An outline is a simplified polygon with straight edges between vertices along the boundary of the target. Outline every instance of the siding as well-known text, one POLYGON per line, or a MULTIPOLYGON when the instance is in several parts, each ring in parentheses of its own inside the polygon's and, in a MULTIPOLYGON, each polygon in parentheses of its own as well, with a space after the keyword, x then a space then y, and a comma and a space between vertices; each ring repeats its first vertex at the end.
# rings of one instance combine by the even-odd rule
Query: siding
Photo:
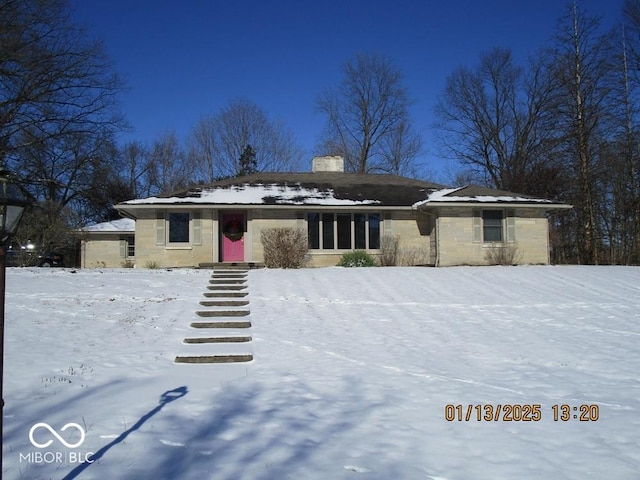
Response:
POLYGON ((217 250, 214 257, 214 231, 217 235, 217 229, 214 229, 213 210, 198 210, 200 218, 192 215, 190 222, 190 243, 183 245, 165 245, 167 225, 162 214, 163 210, 149 210, 140 210, 136 223, 136 267, 143 268, 151 262, 155 262, 159 267, 193 267, 201 263, 217 261, 217 250))
MULTIPOLYGON (((439 211, 438 230, 439 266, 466 265, 487 265, 486 253, 493 246, 479 241, 474 242, 474 227, 477 235, 477 216, 474 223, 473 210, 467 208, 449 207, 441 207, 439 211)), ((548 264, 548 223, 543 211, 536 209, 517 208, 510 209, 513 213, 513 220, 505 220, 503 227, 506 235, 508 229, 510 234, 515 233, 515 241, 513 245, 517 248, 520 264, 548 264)))
POLYGON ((81 264, 82 268, 119 268, 124 266, 125 259, 121 254, 121 244, 123 236, 117 233, 111 234, 103 234, 96 235, 85 234, 86 238, 81 241, 81 264))

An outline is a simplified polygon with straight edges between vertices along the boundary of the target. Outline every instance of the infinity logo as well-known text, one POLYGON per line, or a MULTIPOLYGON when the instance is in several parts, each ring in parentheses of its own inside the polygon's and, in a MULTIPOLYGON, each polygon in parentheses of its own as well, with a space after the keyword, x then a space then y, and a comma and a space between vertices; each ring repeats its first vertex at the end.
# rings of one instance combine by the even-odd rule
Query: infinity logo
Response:
POLYGON ((32 426, 29 432, 29 441, 37 448, 46 448, 52 444, 53 440, 51 439, 44 443, 38 443, 34 438, 34 432, 39 428, 44 428, 50 432, 61 444, 68 448, 77 448, 85 441, 85 431, 78 423, 67 423, 59 430, 63 432, 72 427, 77 429, 80 433, 80 440, 76 443, 67 443, 49 424, 41 422, 32 426))

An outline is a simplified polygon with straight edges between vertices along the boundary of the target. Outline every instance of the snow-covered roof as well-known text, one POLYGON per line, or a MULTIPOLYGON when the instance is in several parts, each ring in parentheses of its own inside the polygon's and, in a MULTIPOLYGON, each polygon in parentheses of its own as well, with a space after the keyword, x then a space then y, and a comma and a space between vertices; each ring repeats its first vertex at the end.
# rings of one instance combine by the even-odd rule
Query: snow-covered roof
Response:
POLYGON ((84 227, 80 230, 83 232, 102 233, 133 233, 135 230, 135 220, 128 218, 123 218, 115 220, 96 224, 84 227))
POLYGON ((291 173, 274 173, 262 172, 242 177, 220 180, 209 185, 199 186, 168 194, 126 201, 115 207, 134 217, 136 208, 158 205, 212 205, 299 206, 355 207, 360 206, 418 208, 432 205, 481 203, 485 204, 500 203, 524 204, 560 208, 566 207, 552 201, 504 191, 475 186, 452 188, 429 182, 389 174, 360 174, 337 172, 291 173))
POLYGON ((262 172, 242 177, 225 179, 206 185, 194 187, 182 191, 147 198, 131 200, 117 205, 118 209, 131 212, 137 207, 156 205, 184 205, 189 204, 212 205, 297 206, 303 205, 320 206, 371 206, 386 207, 390 206, 409 207, 414 203, 425 198, 428 193, 443 186, 428 182, 389 174, 361 174, 337 172, 285 173, 262 172))
POLYGON ((480 203, 484 204, 491 203, 512 203, 534 205, 548 205, 561 206, 561 204, 548 200, 520 194, 471 185, 457 188, 447 188, 434 191, 429 194, 426 199, 415 203, 412 207, 417 208, 434 204, 455 203, 480 203))
POLYGON ((152 197, 127 201, 122 204, 127 205, 158 204, 176 204, 187 203, 192 204, 249 205, 263 204, 278 205, 332 205, 336 206, 353 205, 367 205, 379 203, 379 200, 367 199, 354 199, 338 198, 333 188, 326 188, 306 187, 299 184, 251 184, 245 183, 240 185, 234 185, 227 187, 203 187, 195 189, 186 196, 181 195, 162 197, 152 197))

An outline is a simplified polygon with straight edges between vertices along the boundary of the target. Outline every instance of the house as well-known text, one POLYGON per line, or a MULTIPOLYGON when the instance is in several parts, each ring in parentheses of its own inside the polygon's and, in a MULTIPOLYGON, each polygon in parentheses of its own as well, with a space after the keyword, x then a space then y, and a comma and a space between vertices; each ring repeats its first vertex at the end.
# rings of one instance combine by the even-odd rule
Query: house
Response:
POLYGON ((81 268, 93 268, 116 267, 133 266, 135 258, 135 236, 136 222, 129 218, 123 218, 112 221, 101 223, 85 227, 74 232, 80 241, 81 268))
MULTIPOLYGON (((441 266, 466 264, 477 265, 493 263, 489 255, 511 250, 515 262, 526 264, 549 264, 548 212, 572 206, 533 197, 474 186, 451 188, 429 182, 391 175, 344 173, 342 157, 314 157, 311 173, 259 173, 227 179, 167 195, 126 201, 115 206, 122 216, 135 220, 135 262, 140 268, 152 263, 163 267, 192 266, 222 262, 263 262, 263 250, 260 239, 261 230, 277 227, 293 227, 302 229, 307 233, 310 251, 310 266, 335 266, 345 251, 361 249, 378 256, 386 236, 398 238, 401 263, 441 266)), ((86 243, 83 264, 90 267, 101 256, 92 250, 98 245, 86 243)), ((122 233, 110 232, 118 236, 120 260, 128 244, 122 233)), ((94 234, 95 241, 110 238, 113 243, 117 238, 94 234)), ((109 249, 112 260, 116 249, 113 245, 109 249)))

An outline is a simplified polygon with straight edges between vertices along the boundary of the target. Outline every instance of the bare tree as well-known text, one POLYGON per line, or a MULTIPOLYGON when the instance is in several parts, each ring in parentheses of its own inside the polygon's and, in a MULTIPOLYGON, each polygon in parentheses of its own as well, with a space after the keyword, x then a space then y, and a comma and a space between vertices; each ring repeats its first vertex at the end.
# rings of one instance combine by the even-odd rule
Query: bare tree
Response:
POLYGON ((118 177, 122 187, 129 199, 150 196, 152 193, 152 186, 144 180, 150 176, 150 172, 153 168, 149 150, 146 146, 139 142, 133 141, 126 144, 119 149, 117 162, 113 163, 113 175, 118 177))
POLYGON ((92 209, 96 181, 104 172, 104 163, 109 161, 113 152, 113 134, 124 125, 116 107, 116 95, 120 92, 122 85, 100 43, 89 39, 85 31, 71 21, 69 4, 64 0, 5 0, 0 3, 0 133, 0 166, 18 173, 26 192, 33 197, 34 208, 28 211, 21 224, 18 239, 28 239, 40 248, 72 246, 68 228, 80 225, 92 209))
POLYGON ((615 30, 612 55, 608 55, 612 63, 612 97, 611 108, 607 108, 612 122, 612 132, 608 137, 606 143, 599 148, 596 168, 598 172, 607 172, 606 175, 598 175, 600 191, 597 207, 597 212, 603 232, 603 251, 606 261, 611 263, 634 264, 640 263, 640 132, 638 128, 640 97, 640 66, 637 53, 640 47, 640 0, 626 1, 624 11, 626 21, 615 30))
POLYGON ((255 158, 258 171, 289 171, 297 169, 302 159, 302 150, 295 140, 292 133, 279 121, 272 121, 263 109, 246 99, 237 99, 232 101, 215 115, 201 119, 192 132, 190 139, 190 156, 196 159, 200 169, 197 176, 208 182, 220 178, 238 175, 243 170, 239 160, 248 144, 255 151, 255 158))
POLYGON ((326 128, 321 141, 321 147, 329 154, 338 154, 344 156, 348 169, 355 172, 394 171, 400 172, 405 169, 420 148, 420 138, 411 131, 408 110, 410 102, 406 88, 402 85, 402 74, 387 57, 375 54, 359 54, 343 65, 343 78, 339 87, 326 89, 317 100, 317 110, 326 116, 326 128))
POLYGON ((82 217, 95 223, 118 218, 120 216, 112 207, 118 203, 136 198, 146 197, 158 192, 155 185, 148 184, 152 176, 153 165, 149 149, 139 142, 128 142, 120 148, 114 148, 104 160, 100 162, 87 196, 89 200, 82 217))
POLYGON ((611 36, 600 34, 600 22, 598 18, 586 15, 574 1, 561 18, 554 41, 553 62, 556 77, 560 80, 558 109, 556 116, 556 125, 562 136, 562 146, 567 165, 571 169, 575 187, 570 194, 570 199, 574 205, 577 252, 577 260, 582 263, 600 263, 601 224, 598 218, 598 202, 602 194, 599 190, 598 180, 604 172, 597 170, 599 150, 610 132, 612 105, 610 104, 612 89, 610 72, 614 68, 611 62, 611 36))
POLYGON ((455 71, 447 80, 445 92, 436 109, 439 120, 439 137, 446 152, 477 174, 485 177, 485 183, 496 188, 539 195, 551 174, 556 144, 552 122, 555 88, 553 79, 542 60, 531 61, 526 70, 514 64, 510 50, 496 48, 491 51, 480 55, 480 63, 473 69, 462 67, 455 71))
POLYGON ((640 0, 627 0, 624 5, 625 23, 631 30, 633 34, 633 41, 627 41, 628 37, 623 27, 622 36, 622 54, 624 98, 625 112, 624 133, 625 153, 623 157, 625 161, 624 170, 629 179, 627 186, 628 190, 628 197, 625 203, 630 211, 627 224, 628 232, 624 237, 628 239, 628 244, 625 249, 624 263, 640 264, 640 128, 638 128, 640 97, 640 0))
POLYGON ((195 172, 194 159, 187 156, 178 139, 174 132, 168 132, 158 137, 153 144, 149 154, 145 178, 145 182, 148 189, 149 193, 154 194, 169 193, 173 191, 187 187, 195 183, 195 172))
POLYGON ((640 0, 625 0, 623 7, 623 12, 625 32, 623 37, 625 37, 628 73, 633 76, 636 83, 640 82, 640 0))
POLYGON ((214 117, 202 117, 194 127, 187 141, 188 145, 188 155, 195 160, 197 166, 196 173, 196 178, 199 182, 204 183, 213 182, 217 177, 226 176, 218 173, 216 158, 217 154, 216 149, 216 122, 214 117))
POLYGON ((6 0, 0 3, 0 109, 0 164, 17 171, 21 168, 20 150, 38 142, 65 136, 104 134, 121 126, 121 119, 115 108, 115 95, 120 91, 121 83, 117 75, 112 73, 112 66, 99 43, 87 40, 85 32, 70 21, 68 3, 63 0, 6 0))
POLYGON ((406 121, 401 121, 397 127, 392 130, 390 134, 381 140, 380 156, 381 160, 379 170, 390 174, 414 177, 417 177, 419 168, 418 159, 423 152, 422 139, 417 133, 412 130, 410 124, 406 121))
POLYGON ((43 249, 54 248, 68 248, 72 252, 73 240, 69 233, 68 229, 79 227, 86 221, 103 218, 97 203, 102 199, 103 186, 110 180, 105 174, 105 168, 115 149, 110 137, 88 136, 81 133, 76 134, 42 139, 27 146, 27 142, 20 152, 22 184, 34 199, 33 208, 28 209, 20 226, 18 240, 28 240, 43 249))

